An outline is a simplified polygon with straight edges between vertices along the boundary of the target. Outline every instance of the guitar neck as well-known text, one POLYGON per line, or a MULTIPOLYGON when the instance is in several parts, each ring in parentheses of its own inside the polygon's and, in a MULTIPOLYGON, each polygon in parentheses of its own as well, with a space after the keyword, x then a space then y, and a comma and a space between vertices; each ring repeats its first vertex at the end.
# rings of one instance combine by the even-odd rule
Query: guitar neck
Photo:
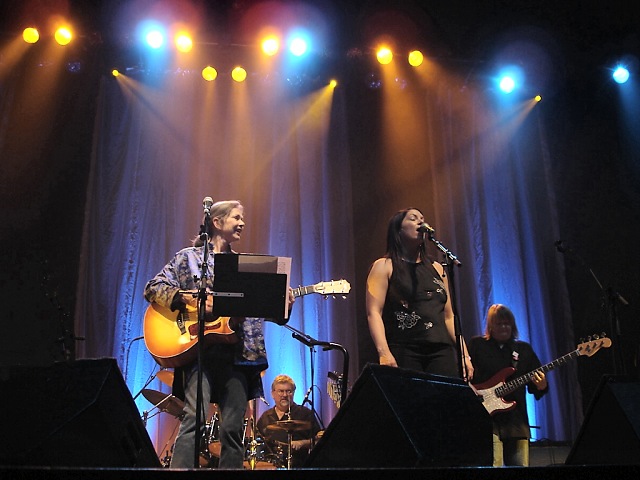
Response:
POLYGON ((313 285, 303 286, 291 289, 293 293, 294 297, 298 297, 313 293, 323 295, 326 297, 331 296, 342 295, 345 299, 350 290, 350 284, 345 280, 340 280, 336 281, 332 280, 328 282, 321 282, 313 285))
POLYGON ((292 288, 293 294, 295 298, 300 297, 308 294, 315 293, 315 285, 312 285, 308 286, 303 286, 296 288, 292 288))
POLYGON ((500 398, 514 391, 518 388, 530 382, 533 378, 536 372, 540 372, 545 373, 568 362, 568 361, 578 357, 580 353, 578 349, 577 349, 555 360, 528 373, 504 383, 505 384, 495 389, 497 394, 500 398))

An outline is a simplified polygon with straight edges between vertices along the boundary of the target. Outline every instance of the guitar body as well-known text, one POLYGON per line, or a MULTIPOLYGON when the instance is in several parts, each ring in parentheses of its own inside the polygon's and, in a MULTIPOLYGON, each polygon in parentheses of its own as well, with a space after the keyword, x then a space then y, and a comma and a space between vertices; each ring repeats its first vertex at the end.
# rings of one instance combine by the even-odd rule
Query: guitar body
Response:
MULTIPOLYGON (((146 310, 144 318, 144 339, 147 348, 157 363, 164 367, 169 367, 173 368, 185 365, 195 360, 197 356, 198 328, 197 311, 188 311, 184 313, 172 310, 152 302, 146 310)), ((206 346, 217 343, 236 343, 239 339, 230 325, 230 317, 218 317, 215 321, 205 322, 205 332, 204 340, 206 346)))
POLYGON ((501 370, 488 380, 480 384, 470 384, 471 387, 477 395, 481 397, 483 405, 490 415, 499 412, 512 410, 515 406, 517 402, 513 401, 509 402, 497 395, 496 389, 504 385, 506 379, 514 373, 515 369, 511 367, 508 367, 501 370))

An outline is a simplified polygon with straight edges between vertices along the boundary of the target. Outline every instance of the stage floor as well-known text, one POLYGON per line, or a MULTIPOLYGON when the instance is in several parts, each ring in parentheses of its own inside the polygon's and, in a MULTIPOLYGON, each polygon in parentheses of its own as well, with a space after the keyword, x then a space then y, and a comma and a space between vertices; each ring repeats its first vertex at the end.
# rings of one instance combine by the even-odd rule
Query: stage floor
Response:
POLYGON ((250 479, 254 480, 289 479, 322 480, 387 480, 395 478, 406 480, 453 480, 593 480, 597 479, 636 480, 640 477, 640 465, 620 466, 614 465, 602 466, 573 466, 519 467, 496 468, 490 467, 444 468, 378 469, 308 469, 286 470, 249 470, 241 471, 202 469, 184 470, 156 469, 95 469, 79 468, 75 469, 55 468, 22 468, 0 467, 0 477, 4 480, 90 480, 176 480, 200 478, 210 478, 219 474, 230 480, 250 479))

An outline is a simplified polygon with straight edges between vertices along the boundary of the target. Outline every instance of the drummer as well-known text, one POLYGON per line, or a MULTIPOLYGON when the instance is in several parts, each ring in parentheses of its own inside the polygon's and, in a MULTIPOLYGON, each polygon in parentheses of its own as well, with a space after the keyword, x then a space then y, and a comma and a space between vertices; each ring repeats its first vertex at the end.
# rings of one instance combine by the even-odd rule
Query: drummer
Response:
POLYGON ((268 451, 282 460, 282 467, 286 466, 286 460, 288 456, 288 430, 292 432, 292 439, 291 448, 292 452, 291 467, 293 468, 302 466, 310 451, 321 433, 321 429, 316 419, 313 411, 306 407, 296 404, 293 399, 296 388, 295 383, 291 377, 282 374, 275 377, 272 383, 271 394, 275 402, 275 406, 264 412, 258 420, 257 427, 264 440, 268 451), (277 424, 284 421, 293 421, 286 423, 277 424))

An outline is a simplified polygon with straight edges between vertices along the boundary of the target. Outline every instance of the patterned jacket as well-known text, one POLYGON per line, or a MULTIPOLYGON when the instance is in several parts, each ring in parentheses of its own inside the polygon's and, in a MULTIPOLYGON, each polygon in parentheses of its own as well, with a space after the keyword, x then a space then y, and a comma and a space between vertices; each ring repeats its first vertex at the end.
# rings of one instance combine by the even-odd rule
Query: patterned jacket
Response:
MULTIPOLYGON (((157 303, 169 309, 173 306, 175 296, 181 290, 197 290, 200 286, 198 280, 202 273, 203 247, 188 247, 181 250, 165 265, 161 271, 146 284, 144 294, 147 301, 157 303)), ((234 345, 233 364, 239 366, 253 367, 258 371, 264 370, 268 367, 264 336, 264 319, 251 317, 242 322, 237 334, 241 341, 234 345)), ((210 246, 208 261, 207 288, 213 290, 214 254, 210 246)), ((229 348, 216 345, 209 348, 229 348)))

